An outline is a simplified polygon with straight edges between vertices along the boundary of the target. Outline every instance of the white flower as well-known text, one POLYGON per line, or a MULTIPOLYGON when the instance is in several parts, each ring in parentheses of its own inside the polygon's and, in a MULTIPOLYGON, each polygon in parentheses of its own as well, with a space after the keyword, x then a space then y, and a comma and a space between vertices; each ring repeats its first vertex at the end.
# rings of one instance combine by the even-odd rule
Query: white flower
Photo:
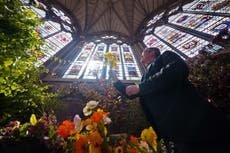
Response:
POLYGON ((86 116, 88 116, 92 114, 92 110, 88 107, 86 105, 83 109, 83 114, 86 116))
POLYGON ((95 101, 89 101, 86 105, 89 109, 93 109, 97 106, 99 102, 95 101))
POLYGON ((140 147, 147 151, 148 152, 150 152, 149 145, 148 146, 147 142, 143 141, 140 141, 140 147))
POLYGON ((107 115, 103 115, 103 120, 105 123, 106 124, 110 124, 112 121, 107 115))
POLYGON ((81 119, 79 115, 77 113, 74 117, 73 122, 74 120, 75 128, 76 132, 80 127, 81 123, 81 119))
POLYGON ((15 121, 15 127, 18 128, 20 127, 20 121, 15 121))

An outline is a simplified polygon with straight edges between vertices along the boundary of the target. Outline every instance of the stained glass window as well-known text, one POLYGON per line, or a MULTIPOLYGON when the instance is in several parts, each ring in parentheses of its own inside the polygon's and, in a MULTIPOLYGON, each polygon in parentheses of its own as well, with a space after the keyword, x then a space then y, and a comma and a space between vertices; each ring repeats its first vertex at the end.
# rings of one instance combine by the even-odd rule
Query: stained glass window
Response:
POLYGON ((193 57, 197 55, 199 50, 204 46, 208 44, 209 42, 200 38, 197 37, 190 34, 186 33, 180 31, 164 25, 163 26, 157 27, 155 30, 156 35, 160 36, 159 37, 175 47, 183 53, 189 57, 193 57))
POLYGON ((120 44, 115 43, 108 45, 104 43, 94 44, 96 43, 91 42, 84 47, 76 58, 75 60, 68 69, 63 76, 63 78, 79 78, 91 80, 96 79, 109 79, 109 75, 110 67, 107 65, 105 65, 105 60, 104 55, 106 52, 110 52, 118 58, 118 66, 114 69, 117 74, 118 79, 123 80, 140 80, 141 76, 141 74, 138 66, 130 46, 126 44, 118 45, 120 44))
POLYGON ((183 6, 183 10, 190 11, 195 11, 210 12, 214 12, 229 13, 230 11, 230 5, 229 0, 217 0, 219 1, 215 0, 196 0, 188 4, 183 6))
POLYGON ((156 47, 160 49, 161 53, 162 53, 166 50, 172 50, 170 47, 161 41, 156 37, 152 35, 147 35, 146 37, 145 35, 144 42, 147 47, 156 47))
POLYGON ((45 37, 50 35, 61 30, 61 28, 60 24, 52 21, 45 21, 47 22, 43 22, 45 23, 41 25, 35 30, 40 34, 40 36, 44 38, 45 37))
POLYGON ((102 73, 104 64, 103 64, 105 59, 104 58, 104 54, 106 50, 106 45, 102 43, 103 44, 98 44, 95 49, 95 50, 92 51, 92 56, 91 56, 86 68, 85 72, 83 76, 83 79, 101 79, 102 77, 102 73))
MULTIPOLYGON (((209 36, 206 34, 213 35, 213 38, 225 29, 229 30, 230 26, 230 18, 226 17, 226 13, 230 13, 230 0, 218 0, 220 1, 212 0, 195 0, 181 7, 183 11, 175 14, 175 13, 179 8, 177 7, 174 9, 169 10, 166 16, 168 17, 168 23, 170 23, 170 28, 166 23, 160 26, 155 23, 159 20, 159 15, 150 20, 146 25, 146 29, 145 33, 146 35, 143 40, 144 44, 148 47, 158 47, 162 53, 166 50, 174 50, 169 47, 176 49, 175 53, 181 52, 188 57, 192 57, 197 56, 199 52, 205 48, 209 48, 208 51, 215 52, 222 48, 222 46, 215 44, 204 39, 209 36), (186 28, 191 29, 188 34, 185 30, 186 28), (177 28, 175 29, 173 25, 177 25, 177 28), (151 24, 152 26, 148 28, 151 24), (154 23, 155 25, 153 29, 154 23)), ((212 38, 210 35, 210 39, 212 38)))
POLYGON ((81 77, 82 74, 85 69, 85 68, 89 62, 90 57, 94 50, 95 44, 93 43, 88 43, 90 44, 86 44, 82 49, 82 51, 78 55, 74 61, 70 66, 66 72, 65 73, 63 77, 64 78, 77 78, 77 79, 81 77))
POLYGON ((184 13, 179 13, 175 15, 170 17, 169 18, 169 22, 177 25, 192 29, 202 32, 207 33, 212 35, 216 35, 220 32, 219 31, 229 27, 229 22, 230 22, 229 18, 225 17, 226 18, 219 16, 201 15, 184 13))
MULTIPOLYGON (((59 23, 49 20, 47 21, 46 21, 36 29, 35 29, 38 33, 45 41, 45 45, 41 46, 42 51, 43 55, 38 54, 37 56, 38 62, 35 64, 38 66, 42 64, 46 61, 51 57, 53 56, 61 49, 65 46, 71 41, 72 41, 72 37, 71 33, 65 32, 61 29, 61 25, 59 23)), ((70 18, 65 15, 62 11, 57 9, 53 7, 52 10, 60 19, 60 21, 62 20, 66 22, 67 24, 71 24, 70 18)), ((31 5, 32 6, 25 6, 27 7, 37 14, 40 18, 45 18, 46 16, 46 11, 42 10, 31 5)), ((66 31, 72 32, 71 27, 63 23, 62 24, 66 31)), ((21 0, 22 4, 23 3, 29 4, 29 0, 21 0)), ((41 3, 37 1, 35 1, 36 5, 41 3)), ((45 8, 47 7, 43 4, 41 5, 45 8)))
POLYGON ((42 52, 45 54, 43 55, 39 55, 37 56, 38 60, 38 64, 36 65, 39 65, 43 63, 48 60, 48 59, 54 55, 62 48, 72 40, 71 34, 69 33, 63 32, 61 32, 53 36, 48 38, 49 39, 45 39, 45 43, 46 42, 44 46, 41 46, 42 52))
POLYGON ((132 51, 131 47, 126 44, 125 44, 121 45, 121 47, 122 57, 124 69, 126 79, 129 80, 140 80, 141 74, 136 62, 135 58, 132 51))
MULTIPOLYGON (((116 74, 118 78, 118 79, 123 80, 123 71, 121 59, 121 54, 120 47, 119 45, 114 43, 115 44, 111 44, 109 47, 108 51, 112 53, 113 55, 117 56, 118 61, 117 65, 119 65, 115 68, 114 69, 116 74)), ((109 72, 110 68, 111 67, 107 66, 106 77, 107 80, 109 77, 109 72)))
POLYGON ((39 17, 44 18, 46 16, 46 12, 33 6, 30 7, 33 12, 37 13, 39 17))
POLYGON ((206 28, 203 32, 210 34, 215 36, 216 35, 221 31, 224 29, 230 29, 230 18, 226 17, 227 18, 223 18, 223 19, 216 22, 213 22, 213 24, 206 28))
POLYGON ((174 52, 180 56, 184 59, 184 57, 183 57, 179 54, 176 52, 171 48, 159 39, 153 35, 149 35, 145 36, 144 40, 144 44, 148 47, 156 47, 160 49, 161 54, 166 51, 169 50, 174 52))

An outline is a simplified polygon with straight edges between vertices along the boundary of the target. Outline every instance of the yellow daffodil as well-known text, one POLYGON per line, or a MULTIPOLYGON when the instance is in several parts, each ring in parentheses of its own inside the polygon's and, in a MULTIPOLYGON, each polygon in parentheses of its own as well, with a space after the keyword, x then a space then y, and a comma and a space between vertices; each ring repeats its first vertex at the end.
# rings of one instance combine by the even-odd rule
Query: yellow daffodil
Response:
POLYGON ((107 60, 107 63, 112 69, 117 68, 118 56, 117 54, 113 54, 110 52, 106 52, 104 55, 104 56, 107 60))
POLYGON ((35 114, 32 114, 30 118, 30 124, 34 126, 35 124, 36 126, 37 120, 35 114))
POLYGON ((152 127, 147 128, 149 129, 144 129, 141 134, 141 138, 142 140, 147 142, 147 143, 151 144, 151 145, 155 150, 156 152, 157 148, 157 135, 155 131, 154 131, 152 127))
POLYGON ((105 53, 104 54, 105 59, 106 58, 110 58, 112 56, 111 52, 107 52, 105 53))

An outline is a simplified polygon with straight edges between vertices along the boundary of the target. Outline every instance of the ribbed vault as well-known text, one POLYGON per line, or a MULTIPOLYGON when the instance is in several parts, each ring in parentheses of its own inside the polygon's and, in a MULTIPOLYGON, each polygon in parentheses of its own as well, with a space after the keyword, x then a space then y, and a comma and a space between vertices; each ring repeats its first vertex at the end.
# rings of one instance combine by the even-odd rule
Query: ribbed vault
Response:
POLYGON ((44 0, 43 2, 65 10, 72 18, 72 24, 76 27, 78 34, 82 35, 86 37, 101 35, 117 35, 122 37, 126 39, 127 41, 132 42, 137 40, 143 24, 151 17, 156 13, 162 10, 167 9, 169 5, 178 3, 177 5, 183 1, 179 0, 48 0, 44 0))

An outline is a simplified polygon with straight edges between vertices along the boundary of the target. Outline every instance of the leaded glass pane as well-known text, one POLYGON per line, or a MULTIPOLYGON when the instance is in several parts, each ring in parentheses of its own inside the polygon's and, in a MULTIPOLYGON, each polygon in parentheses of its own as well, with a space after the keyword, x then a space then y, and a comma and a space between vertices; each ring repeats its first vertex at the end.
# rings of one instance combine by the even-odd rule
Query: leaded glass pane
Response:
POLYGON ((45 23, 39 26, 36 30, 40 35, 40 36, 44 38, 45 37, 56 32, 61 30, 61 28, 60 24, 52 21, 46 21, 45 23))
POLYGON ((230 5, 229 0, 217 0, 219 1, 215 0, 196 0, 192 2, 184 6, 183 5, 183 10, 190 11, 194 11, 211 12, 217 12, 226 13, 230 13, 230 5))
POLYGON ((140 80, 141 76, 141 74, 136 62, 135 58, 132 51, 131 47, 125 44, 123 44, 122 46, 121 44, 122 59, 124 64, 124 68, 125 76, 127 80, 140 80))
MULTIPOLYGON (((113 69, 115 72, 118 78, 118 79, 123 80, 123 70, 122 66, 121 57, 120 47, 119 45, 114 43, 115 44, 111 44, 108 49, 109 50, 107 51, 112 53, 112 55, 116 56, 118 60, 117 67, 113 68, 113 69)), ((110 66, 107 66, 106 77, 107 80, 109 78, 109 74, 110 66)))
POLYGON ((106 46, 103 42, 102 44, 98 44, 93 52, 92 56, 91 56, 86 68, 86 70, 83 76, 83 79, 100 79, 102 78, 102 74, 104 63, 104 54, 106 50, 106 46))
POLYGON ((210 34, 215 36, 216 35, 222 30, 225 28, 229 28, 229 22, 230 22, 229 18, 226 18, 219 16, 201 15, 184 13, 179 13, 175 15, 170 17, 169 18, 169 22, 177 25, 192 29, 202 32, 210 34))
POLYGON ((180 31, 164 25, 165 26, 157 27, 155 31, 155 32, 159 37, 175 47, 189 57, 193 57, 197 55, 199 50, 204 46, 208 44, 209 44, 209 42, 200 38, 194 36, 180 31))
POLYGON ((94 43, 88 43, 90 44, 86 44, 82 49, 82 51, 78 55, 74 61, 67 70, 64 75, 63 78, 78 78, 76 79, 80 78, 84 71, 86 67, 88 62, 89 62, 90 57, 94 49, 95 45, 94 43))
POLYGON ((148 47, 156 47, 160 49, 161 53, 162 53, 166 50, 172 50, 171 48, 161 41, 156 37, 152 35, 147 35, 149 36, 145 36, 144 40, 144 44, 148 47))

